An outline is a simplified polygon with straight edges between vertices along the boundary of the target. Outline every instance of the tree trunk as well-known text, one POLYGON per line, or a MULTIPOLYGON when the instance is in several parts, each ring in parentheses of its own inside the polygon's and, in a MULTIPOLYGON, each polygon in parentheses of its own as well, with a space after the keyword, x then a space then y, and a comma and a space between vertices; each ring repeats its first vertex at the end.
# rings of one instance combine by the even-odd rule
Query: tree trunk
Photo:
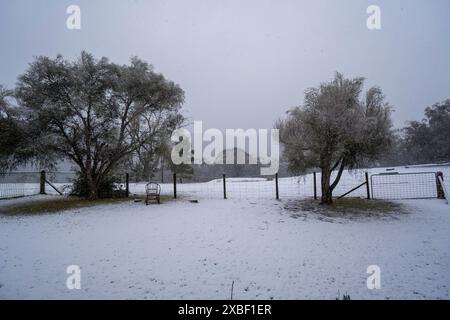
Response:
POLYGON ((343 172, 345 168, 346 162, 344 157, 341 157, 331 169, 329 166, 325 165, 321 167, 322 175, 321 182, 321 186, 322 194, 321 203, 331 205, 333 202, 332 194, 334 189, 335 189, 339 182, 343 172), (331 184, 331 175, 333 171, 339 165, 339 169, 335 180, 331 184))
POLYGON ((331 173, 329 169, 327 168, 321 168, 321 192, 322 190, 321 204, 325 204, 330 205, 333 203, 332 194, 332 189, 330 185, 331 173))
POLYGON ((160 163, 161 167, 161 183, 164 183, 164 160, 162 156, 161 159, 160 163))
POLYGON ((90 200, 94 200, 98 199, 98 188, 94 178, 92 172, 87 172, 86 175, 86 180, 88 191, 88 196, 90 200))

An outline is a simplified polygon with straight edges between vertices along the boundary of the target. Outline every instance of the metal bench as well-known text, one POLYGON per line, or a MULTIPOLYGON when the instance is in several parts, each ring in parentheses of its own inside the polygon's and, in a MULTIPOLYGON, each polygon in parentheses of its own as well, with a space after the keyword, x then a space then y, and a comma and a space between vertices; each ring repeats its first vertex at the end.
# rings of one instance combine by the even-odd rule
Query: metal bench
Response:
POLYGON ((145 202, 147 206, 150 200, 156 200, 159 205, 160 203, 160 198, 161 186, 157 183, 149 182, 151 183, 147 183, 145 188, 146 190, 146 200, 145 202))

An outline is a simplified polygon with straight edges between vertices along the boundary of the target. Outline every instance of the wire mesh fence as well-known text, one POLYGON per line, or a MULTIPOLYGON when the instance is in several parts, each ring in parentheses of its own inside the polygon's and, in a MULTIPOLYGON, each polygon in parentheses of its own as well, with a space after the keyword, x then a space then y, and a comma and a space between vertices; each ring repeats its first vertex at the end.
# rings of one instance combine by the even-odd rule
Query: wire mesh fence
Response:
POLYGON ((161 195, 172 197, 174 196, 174 183, 175 181, 178 196, 183 197, 183 196, 200 198, 218 198, 223 194, 222 185, 210 176, 209 177, 200 175, 191 176, 188 178, 181 175, 173 175, 173 173, 169 175, 166 173, 163 180, 158 176, 144 180, 140 177, 130 174, 129 177, 129 189, 130 195, 146 195, 145 187, 147 183, 151 182, 160 184, 161 190, 161 195))
POLYGON ((45 172, 44 177, 41 172, 12 172, 8 173, 4 173, 0 174, 0 199, 4 199, 28 196, 36 195, 44 192, 46 194, 69 194, 72 188, 74 177, 75 179, 75 173, 71 172, 45 172), (44 186, 42 186, 42 181, 43 177, 45 181, 44 186))
MULTIPOLYGON (((246 177, 221 177, 205 182, 176 182, 176 194, 181 197, 209 198, 216 199, 220 198, 235 199, 285 199, 296 198, 321 197, 321 173, 311 173, 307 175, 277 178, 276 176, 246 177)), ((436 178, 434 172, 422 173, 412 173, 391 175, 383 174, 373 174, 369 180, 369 175, 365 170, 345 171, 332 193, 335 198, 345 196, 391 200, 398 199, 437 198, 436 178)), ((173 183, 166 183, 162 185, 162 194, 173 195, 175 187, 173 183)), ((133 188, 136 193, 143 193, 145 189, 145 184, 136 184, 133 188)), ((331 181, 336 178, 337 172, 332 172, 331 181)))
POLYGON ((0 174, 0 199, 3 199, 19 197, 35 195, 40 193, 40 172, 12 172, 10 173, 4 173, 0 174))
MULTIPOLYGON (((170 183, 160 183, 161 187, 161 194, 172 196, 176 193, 178 197, 217 199, 223 198, 232 199, 287 199, 292 198, 321 197, 320 184, 321 174, 310 173, 302 176, 281 177, 273 176, 233 177, 227 177, 219 174, 216 179, 211 179, 204 182, 187 182, 175 177, 175 180, 170 183)), ((345 174, 336 188, 335 192, 336 196, 343 194, 365 182, 365 172, 360 173, 345 174)), ((130 193, 138 195, 145 194, 145 186, 146 182, 130 182, 130 193)), ((352 192, 357 196, 367 197, 367 193, 365 187, 352 192)), ((336 178, 334 173, 332 179, 336 178)))
MULTIPOLYGON (((366 172, 362 170, 355 170, 353 171, 344 171, 337 185, 333 191, 333 197, 340 197, 356 187, 361 186, 350 193, 349 196, 367 198, 368 196, 366 187, 361 185, 366 182, 366 172)), ((321 173, 316 173, 317 189, 317 196, 320 197, 322 196, 320 184, 321 178, 321 173)), ((335 170, 331 175, 331 183, 336 179, 337 173, 335 170)))
POLYGON ((379 174, 371 175, 371 183, 372 195, 374 199, 414 199, 437 198, 436 172, 416 172, 414 173, 379 174))
MULTIPOLYGON (((227 177, 219 173, 217 178, 197 177, 188 181, 175 175, 172 181, 160 184, 161 188, 161 195, 193 198, 220 199, 282 199, 315 197, 321 198, 321 173, 310 173, 305 175, 288 177, 268 176, 238 177, 227 177), (196 180, 205 182, 191 182, 196 180)), ((434 198, 438 197, 436 172, 422 172, 387 174, 373 174, 368 180, 368 174, 364 171, 345 171, 333 192, 334 197, 346 196, 351 191, 349 196, 369 198, 369 185, 372 198, 389 200, 401 199, 434 198)), ((43 189, 45 194, 62 194, 67 195, 71 193, 76 176, 75 172, 45 172, 45 186, 42 190, 42 172, 14 172, 0 175, 0 199, 28 196, 39 194, 43 189)), ((145 195, 145 186, 149 181, 141 181, 126 173, 116 175, 117 189, 127 195, 145 195)), ((332 173, 331 182, 335 179, 337 172, 332 173)))

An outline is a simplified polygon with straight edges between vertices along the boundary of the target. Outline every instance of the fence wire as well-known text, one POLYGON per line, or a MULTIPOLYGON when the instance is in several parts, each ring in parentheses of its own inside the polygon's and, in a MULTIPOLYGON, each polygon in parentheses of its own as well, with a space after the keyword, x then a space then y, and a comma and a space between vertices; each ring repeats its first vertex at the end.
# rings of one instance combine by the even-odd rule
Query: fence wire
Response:
MULTIPOLYGON (((225 177, 226 199, 276 199, 276 183, 275 176, 260 176, 258 177, 225 177)), ((195 198, 220 199, 224 197, 223 177, 221 176, 206 182, 183 182, 178 179, 176 184, 177 196, 182 197, 195 198)), ((310 173, 302 176, 282 177, 278 179, 278 194, 280 199, 301 198, 314 197, 314 174, 310 173)), ((365 181, 364 172, 357 172, 353 173, 346 173, 341 179, 334 192, 335 197, 343 194, 365 181)), ((145 194, 145 182, 138 182, 136 183, 130 183, 130 193, 140 195, 145 194)), ((166 195, 174 195, 174 189, 173 182, 161 184, 161 194, 166 195)), ((321 197, 320 184, 321 174, 316 174, 316 193, 317 197, 321 197)), ((361 188, 352 193, 352 196, 356 196, 367 197, 366 188, 361 188)), ((336 174, 332 174, 332 180, 334 180, 336 174)))
MULTIPOLYGON (((434 172, 415 172, 413 173, 381 174, 375 174, 371 176, 370 181, 371 196, 375 199, 402 199, 437 198, 436 176, 434 172)), ((260 176, 258 177, 226 177, 226 198, 231 199, 276 199, 276 181, 274 176, 260 176)), ((0 175, 0 199, 35 195, 40 193, 40 172, 14 172, 0 175)), ((201 199, 199 198, 224 199, 224 191, 223 178, 221 174, 215 179, 211 180, 201 177, 205 182, 190 182, 185 179, 177 178, 176 184, 177 196, 183 198, 201 199)), ((314 197, 314 173, 301 176, 283 177, 278 178, 278 194, 281 199, 314 197)), ((48 184, 51 184, 64 194, 70 194, 76 174, 72 172, 46 172, 46 178, 45 193, 50 194, 60 194, 48 184)), ((339 183, 333 191, 333 197, 339 197, 366 181, 364 170, 351 172, 345 171, 341 178, 339 183)), ((131 195, 145 195, 145 186, 147 182, 141 182, 129 175, 129 190, 131 195)), ((174 183, 171 181, 166 183, 161 183, 161 195, 174 196, 174 183)), ((365 185, 351 192, 350 197, 366 197, 368 192, 365 185)), ((316 197, 321 198, 321 173, 316 173, 316 197)), ((117 176, 118 188, 125 189, 126 183, 126 174, 117 176)), ((337 172, 332 173, 331 182, 335 179, 337 172)), ((443 181, 448 184, 448 179, 443 181)))
POLYGON ((51 184, 46 183, 45 190, 46 194, 60 194, 50 185, 52 185, 58 190, 63 194, 67 195, 71 193, 73 186, 74 181, 76 178, 76 173, 72 172, 46 172, 46 181, 51 184))
POLYGON ((432 172, 415 172, 417 173, 377 174, 371 176, 371 181, 372 197, 375 199, 414 199, 437 198, 436 173, 432 172))
POLYGON ((40 190, 40 173, 34 172, 13 172, 11 173, 4 173, 0 174, 0 199, 14 198, 17 197, 29 196, 39 194, 40 190))

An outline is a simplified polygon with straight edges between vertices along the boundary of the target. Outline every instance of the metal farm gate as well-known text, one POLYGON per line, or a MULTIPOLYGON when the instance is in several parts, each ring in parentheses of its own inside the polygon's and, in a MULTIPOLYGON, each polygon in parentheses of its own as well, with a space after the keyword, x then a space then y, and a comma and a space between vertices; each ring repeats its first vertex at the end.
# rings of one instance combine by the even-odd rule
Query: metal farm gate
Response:
POLYGON ((437 191, 436 172, 416 172, 414 173, 403 173, 381 174, 375 174, 371 176, 371 193, 373 199, 384 199, 388 200, 403 199, 420 199, 437 198, 438 196, 437 191))

